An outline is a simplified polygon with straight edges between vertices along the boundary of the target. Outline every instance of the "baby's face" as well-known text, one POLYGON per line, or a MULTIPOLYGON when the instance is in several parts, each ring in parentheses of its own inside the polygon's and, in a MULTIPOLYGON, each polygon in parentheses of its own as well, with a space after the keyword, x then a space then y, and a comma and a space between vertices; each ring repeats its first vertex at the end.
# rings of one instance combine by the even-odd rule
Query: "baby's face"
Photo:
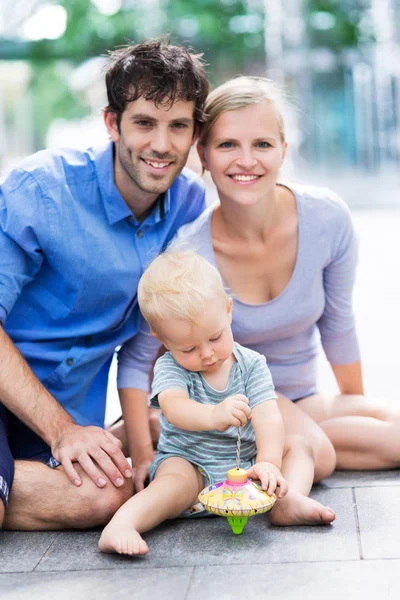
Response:
POLYGON ((217 372, 224 362, 231 357, 233 349, 233 337, 231 328, 232 312, 232 301, 230 301, 228 307, 222 298, 216 297, 215 301, 199 317, 200 325, 192 325, 184 319, 169 319, 162 323, 158 330, 157 335, 180 365, 189 371, 202 372, 217 372))

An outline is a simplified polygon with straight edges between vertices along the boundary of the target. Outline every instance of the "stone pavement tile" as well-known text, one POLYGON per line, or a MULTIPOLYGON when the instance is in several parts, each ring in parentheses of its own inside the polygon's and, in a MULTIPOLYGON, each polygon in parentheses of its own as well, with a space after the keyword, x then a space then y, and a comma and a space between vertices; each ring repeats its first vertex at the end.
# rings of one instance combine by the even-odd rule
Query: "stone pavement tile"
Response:
POLYGON ((398 576, 400 561, 357 561, 310 564, 297 563, 274 565, 256 565, 243 568, 230 566, 226 567, 197 567, 194 572, 187 600, 230 600, 244 598, 248 599, 301 600, 374 600, 378 598, 386 600, 398 600, 400 596, 400 580, 398 576))
POLYGON ((58 532, 18 532, 0 531, 0 573, 9 572, 19 572, 32 571, 35 567, 43 555, 58 535, 58 532))
POLYGON ((400 489, 387 487, 385 488, 364 488, 355 490, 360 532, 362 555, 367 559, 400 558, 400 524, 399 517, 400 495, 400 489))
POLYGON ((391 470, 389 471, 336 471, 329 477, 322 481, 319 485, 315 486, 316 489, 350 487, 373 487, 378 485, 389 486, 400 486, 400 470, 391 470))
POLYGON ((20 575, 0 575, 0 596, 2 600, 92 600, 149 600, 185 600, 193 568, 189 568, 151 569, 128 571, 124 570, 104 571, 67 572, 59 573, 32 573, 20 575))
POLYGON ((70 532, 61 534, 38 566, 36 571, 104 569, 207 565, 267 563, 332 560, 354 560, 359 558, 356 528, 351 490, 339 489, 314 491, 313 496, 323 502, 332 506, 337 512, 337 520, 333 526, 280 528, 270 526, 268 518, 261 516, 250 519, 242 535, 237 537, 232 533, 226 520, 219 517, 190 520, 179 520, 164 524, 145 535, 150 548, 149 554, 144 557, 133 558, 102 554, 97 551, 97 542, 101 532, 70 532))

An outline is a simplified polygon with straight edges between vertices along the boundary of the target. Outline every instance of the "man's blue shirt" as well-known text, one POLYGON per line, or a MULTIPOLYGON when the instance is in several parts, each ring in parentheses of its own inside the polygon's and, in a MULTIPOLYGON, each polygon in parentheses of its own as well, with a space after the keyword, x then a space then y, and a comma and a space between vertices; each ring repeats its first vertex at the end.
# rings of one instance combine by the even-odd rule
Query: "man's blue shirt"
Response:
POLYGON ((139 333, 142 322, 137 301, 137 288, 140 276, 151 259, 164 249, 180 226, 195 219, 205 208, 204 187, 193 173, 185 170, 155 205, 152 211, 142 223, 138 222, 116 188, 113 171, 113 143, 83 151, 74 150, 42 151, 28 158, 3 181, 0 190, 0 318, 6 331, 22 353, 41 382, 80 424, 103 425, 104 419, 108 369, 115 348, 139 333))

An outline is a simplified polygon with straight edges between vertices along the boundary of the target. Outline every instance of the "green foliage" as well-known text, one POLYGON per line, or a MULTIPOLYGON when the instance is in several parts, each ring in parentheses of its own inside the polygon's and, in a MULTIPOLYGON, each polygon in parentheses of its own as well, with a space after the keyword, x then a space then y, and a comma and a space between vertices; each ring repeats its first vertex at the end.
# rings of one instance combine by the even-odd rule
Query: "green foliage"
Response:
POLYGON ((51 122, 56 119, 69 119, 81 117, 90 114, 90 108, 82 98, 77 97, 70 89, 67 82, 68 75, 71 70, 71 66, 65 63, 56 62, 52 61, 47 64, 32 64, 32 74, 30 84, 34 118, 36 142, 36 146, 40 148, 44 146, 44 137, 51 122))
POLYGON ((348 48, 356 47, 367 41, 373 41, 373 35, 369 35, 368 40, 361 30, 360 24, 365 11, 353 0, 308 0, 307 13, 308 35, 310 47, 321 46, 329 47, 338 52, 348 48), (312 17, 319 14, 323 14, 330 15, 333 19, 334 24, 332 28, 325 30, 319 30, 311 26, 312 17))
MULTIPOLYGON (((208 73, 213 84, 234 74, 251 72, 253 65, 264 65, 263 20, 263 0, 125 0, 120 11, 110 16, 102 14, 90 0, 53 0, 63 5, 67 13, 67 27, 63 36, 55 40, 42 40, 35 42, 18 42, 11 39, 0 41, 0 59, 25 59, 33 66, 32 89, 34 104, 35 124, 38 140, 41 145, 50 120, 59 117, 69 118, 81 116, 90 112, 85 102, 68 87, 66 74, 74 65, 78 65, 88 58, 104 54, 110 49, 146 38, 167 34, 173 42, 184 43, 203 53, 206 60, 209 64, 208 73)), ((360 21, 364 13, 356 0, 307 0, 304 17, 307 22, 307 43, 310 47, 327 46, 339 54, 343 49, 356 46, 366 38, 361 35, 360 21), (332 26, 324 29, 313 26, 312 17, 321 13, 331 15, 332 26)))

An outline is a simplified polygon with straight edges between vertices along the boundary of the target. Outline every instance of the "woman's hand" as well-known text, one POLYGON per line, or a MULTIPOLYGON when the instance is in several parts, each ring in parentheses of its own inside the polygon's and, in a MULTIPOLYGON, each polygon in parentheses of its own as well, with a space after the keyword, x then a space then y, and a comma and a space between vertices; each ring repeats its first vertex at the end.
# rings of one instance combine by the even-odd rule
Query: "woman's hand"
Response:
POLYGON ((132 477, 134 486, 136 493, 141 491, 144 489, 147 478, 148 480, 149 469, 154 459, 154 450, 152 445, 142 448, 136 449, 136 452, 134 456, 132 456, 132 477))
POLYGON ((247 420, 251 419, 251 410, 248 405, 249 401, 243 394, 237 394, 236 395, 228 397, 214 407, 211 415, 212 423, 212 428, 221 431, 226 431, 231 425, 238 427, 245 425, 247 420))
POLYGON ((284 497, 288 491, 288 487, 287 483, 279 469, 274 464, 267 462, 258 462, 250 468, 247 472, 249 478, 260 480, 262 489, 270 495, 276 493, 277 498, 280 499, 284 497))

